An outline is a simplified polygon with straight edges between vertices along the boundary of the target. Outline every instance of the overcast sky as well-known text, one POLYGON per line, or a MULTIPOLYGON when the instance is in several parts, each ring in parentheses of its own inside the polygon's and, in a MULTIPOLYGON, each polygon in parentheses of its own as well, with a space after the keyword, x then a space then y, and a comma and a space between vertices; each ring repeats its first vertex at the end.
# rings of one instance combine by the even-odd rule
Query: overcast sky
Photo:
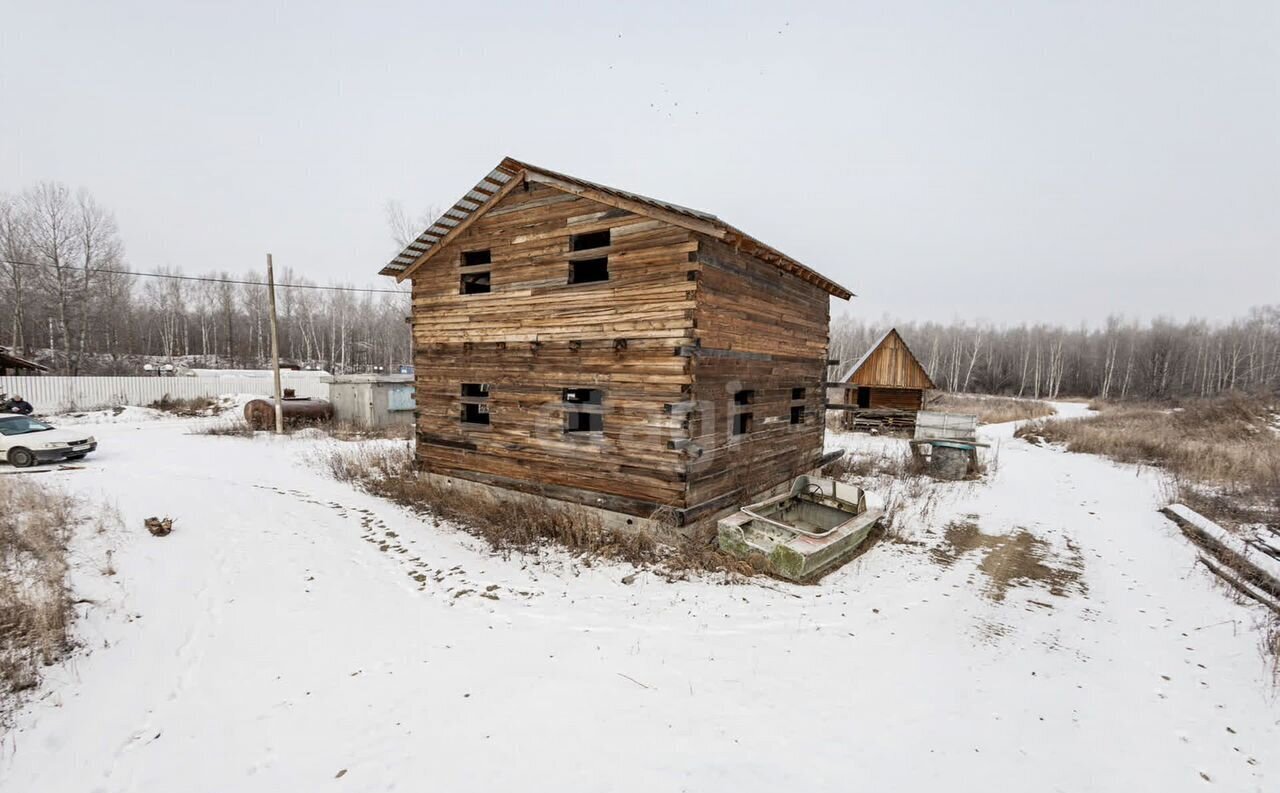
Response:
POLYGON ((394 252, 383 211, 389 198, 417 211, 450 205, 505 155, 712 212, 856 291, 858 298, 834 308, 867 317, 1096 322, 1111 313, 1224 318, 1280 298, 1280 2, 841 2, 792 8, 786 3, 557 3, 538 10, 535 3, 1 2, 0 18, 0 193, 49 179, 87 188, 116 212, 132 267, 243 270, 261 266, 265 253, 316 280, 369 284, 394 252))

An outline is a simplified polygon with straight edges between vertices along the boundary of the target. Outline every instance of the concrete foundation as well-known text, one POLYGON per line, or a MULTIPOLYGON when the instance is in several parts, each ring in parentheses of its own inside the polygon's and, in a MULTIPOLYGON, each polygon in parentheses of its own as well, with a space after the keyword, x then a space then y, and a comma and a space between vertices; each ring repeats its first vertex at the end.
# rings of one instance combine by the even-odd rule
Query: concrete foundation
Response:
POLYGON ((744 504, 756 502, 787 492, 791 484, 790 479, 764 491, 735 500, 733 504, 708 515, 688 525, 677 527, 669 520, 663 520, 661 515, 646 518, 592 506, 519 491, 457 477, 420 471, 419 474, 438 486, 457 489, 460 494, 481 495, 501 500, 522 498, 541 499, 558 508, 569 510, 579 510, 598 519, 603 527, 619 531, 645 531, 658 538, 675 539, 682 536, 690 536, 707 527, 714 528, 719 520, 734 513, 744 504))
POLYGON ((577 511, 598 519, 604 528, 620 531, 644 531, 660 537, 670 535, 675 530, 668 525, 656 520, 629 515, 599 508, 521 492, 460 478, 427 472, 418 473, 437 486, 456 490, 460 495, 490 497, 498 500, 533 499, 543 500, 551 506, 569 511, 577 511))

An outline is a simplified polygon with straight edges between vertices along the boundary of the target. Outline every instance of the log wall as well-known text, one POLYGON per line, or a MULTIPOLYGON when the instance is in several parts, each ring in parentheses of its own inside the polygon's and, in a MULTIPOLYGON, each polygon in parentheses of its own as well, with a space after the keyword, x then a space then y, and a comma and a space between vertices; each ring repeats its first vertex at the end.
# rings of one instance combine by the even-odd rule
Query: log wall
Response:
POLYGON ((516 187, 413 273, 413 333, 416 347, 417 459, 429 471, 647 517, 660 507, 673 507, 685 522, 702 518, 815 467, 822 454, 829 298, 823 289, 701 234, 538 184, 516 187), (601 432, 566 433, 564 389, 596 388, 603 392, 601 432), (608 281, 570 285, 571 261, 608 255, 608 281), (608 248, 572 252, 572 236, 607 229, 612 233, 608 248), (487 272, 491 292, 460 295, 463 276, 487 272), (461 421, 468 405, 483 405, 488 425, 461 421), (489 265, 465 265, 464 252, 489 251, 489 265), (735 415, 751 413, 750 427, 742 435, 734 432, 735 415), (488 385, 485 397, 462 393, 466 383, 488 385), (735 405, 735 393, 751 391, 747 405, 735 405))
POLYGON ((682 419, 667 412, 664 406, 684 400, 692 384, 691 363, 675 351, 692 342, 697 267, 690 259, 698 244, 689 231, 537 185, 516 188, 412 275, 419 465, 428 470, 643 516, 664 505, 684 506, 685 455, 667 442, 688 436, 682 419), (591 388, 603 390, 604 429, 597 433, 565 433, 565 388, 591 388), (459 295, 461 274, 478 270, 461 264, 463 251, 490 250, 490 293, 459 295), (487 426, 462 423, 462 383, 489 384, 487 426), (568 284, 571 259, 608 255, 609 281, 568 284), (570 235, 611 229, 611 246, 582 253, 570 253, 570 235))
POLYGON ((696 518, 813 469, 822 454, 825 416, 824 389, 827 356, 829 296, 825 291, 717 241, 701 237, 697 260, 701 266, 698 283, 696 327, 700 347, 693 351, 694 395, 700 409, 691 421, 690 436, 701 452, 690 468, 688 503, 696 518), (751 412, 751 428, 743 436, 732 433, 735 413, 751 412), (735 392, 752 391, 750 405, 735 405, 735 392), (801 424, 791 424, 791 407, 803 408, 801 424), (793 389, 804 389, 803 397, 793 400, 793 389))
POLYGON ((920 389, 900 388, 884 388, 872 387, 869 391, 869 408, 884 408, 911 411, 919 411, 923 406, 923 399, 924 391, 920 389))

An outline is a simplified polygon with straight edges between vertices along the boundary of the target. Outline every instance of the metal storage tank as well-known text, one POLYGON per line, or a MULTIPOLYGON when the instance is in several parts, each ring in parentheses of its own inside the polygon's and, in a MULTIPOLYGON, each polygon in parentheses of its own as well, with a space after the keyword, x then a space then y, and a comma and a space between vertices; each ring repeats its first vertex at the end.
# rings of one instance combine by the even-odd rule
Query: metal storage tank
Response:
POLYGON ((379 428, 414 425, 415 404, 413 375, 371 375, 335 375, 328 378, 329 388, 329 399, 332 404, 335 420, 366 428, 379 428))

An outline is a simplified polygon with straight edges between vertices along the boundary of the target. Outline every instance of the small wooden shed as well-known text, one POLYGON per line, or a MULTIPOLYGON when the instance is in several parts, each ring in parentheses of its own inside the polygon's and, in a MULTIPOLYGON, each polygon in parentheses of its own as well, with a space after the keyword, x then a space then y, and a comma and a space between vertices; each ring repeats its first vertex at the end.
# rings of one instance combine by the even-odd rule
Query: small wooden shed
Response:
POLYGON ((846 406, 846 423, 854 428, 889 427, 909 429, 914 426, 916 413, 924 406, 924 391, 936 388, 927 372, 896 330, 891 328, 874 343, 863 356, 846 369, 837 382, 841 384, 844 394, 841 400, 846 406))
POLYGON ((48 367, 33 361, 19 357, 6 348, 0 347, 0 375, 40 375, 49 371, 48 367))

